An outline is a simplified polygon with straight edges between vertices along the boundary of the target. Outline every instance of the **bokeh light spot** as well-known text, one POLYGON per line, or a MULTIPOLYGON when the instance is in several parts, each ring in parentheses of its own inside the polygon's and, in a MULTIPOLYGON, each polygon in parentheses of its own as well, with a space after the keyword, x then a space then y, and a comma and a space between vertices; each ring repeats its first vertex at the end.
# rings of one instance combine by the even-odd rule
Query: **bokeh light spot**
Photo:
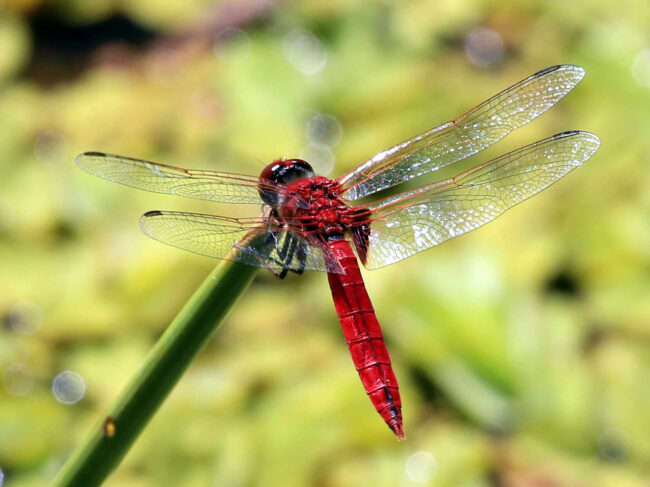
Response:
POLYGON ((16 362, 7 366, 3 372, 2 383, 5 390, 10 394, 17 396, 23 396, 30 392, 33 386, 34 380, 33 374, 30 368, 24 364, 16 362))
POLYGON ((68 142, 61 133, 49 130, 41 133, 35 138, 33 149, 35 158, 40 162, 47 165, 54 165, 61 164, 69 160, 70 154, 70 150, 68 142))
POLYGON ((306 125, 305 134, 310 144, 315 147, 325 149, 335 147, 340 141, 342 134, 342 126, 336 117, 327 114, 317 113, 310 118, 306 125))
POLYGON ((283 42, 283 48, 284 56, 295 69, 300 72, 307 75, 312 75, 317 73, 325 67, 327 60, 327 52, 322 44, 312 33, 304 31, 294 31, 286 35, 283 42))
POLYGON ((646 48, 637 54, 634 59, 631 68, 633 77, 638 84, 646 88, 650 89, 650 48, 646 48))
POLYGON ((52 393, 58 401, 64 404, 74 404, 80 401, 84 397, 86 386, 82 377, 77 373, 70 371, 64 371, 54 378, 52 386, 52 393))
POLYGON ((214 53, 220 61, 226 64, 232 65, 240 63, 244 61, 250 56, 251 50, 251 42, 249 37, 245 31, 237 28, 227 28, 217 35, 214 42, 214 53))
POLYGON ((418 451, 409 456, 406 462, 406 474, 411 481, 422 484, 427 483, 436 475, 438 468, 438 463, 434 456, 431 453, 423 451, 418 451))
POLYGON ((615 428, 610 428, 601 433, 598 439, 598 448, 601 456, 609 461, 616 462, 624 460, 627 455, 626 439, 622 430, 615 428))
POLYGON ((7 317, 5 318, 12 329, 14 331, 21 334, 30 335, 34 333, 41 327, 43 318, 42 310, 38 304, 29 300, 22 300, 13 305, 7 317))
POLYGON ((485 27, 477 27, 469 33, 466 37, 464 46, 466 55, 472 64, 483 67, 487 67, 499 62, 502 59, 505 52, 505 44, 498 32, 492 29, 485 27))
POLYGON ((317 175, 325 176, 331 173, 334 167, 335 158, 331 150, 327 147, 318 147, 310 144, 303 148, 300 153, 300 158, 308 162, 312 167, 317 175))

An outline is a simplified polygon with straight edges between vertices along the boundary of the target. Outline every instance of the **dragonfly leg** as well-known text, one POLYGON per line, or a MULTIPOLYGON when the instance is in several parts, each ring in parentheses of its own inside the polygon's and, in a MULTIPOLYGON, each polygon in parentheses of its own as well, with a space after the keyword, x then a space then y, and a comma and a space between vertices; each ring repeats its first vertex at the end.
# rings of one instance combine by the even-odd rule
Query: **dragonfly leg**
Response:
MULTIPOLYGON (((255 249, 251 247, 243 247, 236 243, 234 247, 241 251, 249 253, 260 263, 260 267, 266 268, 276 277, 280 279, 284 279, 290 270, 301 275, 304 272, 306 257, 301 257, 298 271, 290 268, 290 264, 294 257, 296 251, 296 247, 300 244, 299 239, 292 234, 288 233, 284 240, 281 247, 278 244, 278 240, 277 232, 269 231, 265 238, 264 243, 268 245, 273 241, 276 253, 280 258, 279 260, 274 258, 269 257, 265 258, 255 249), (276 264, 283 269, 278 273, 268 262, 276 264)), ((302 255, 305 254, 303 249, 302 255)))
POLYGON ((298 270, 293 270, 296 274, 300 275, 304 273, 306 267, 307 247, 305 243, 298 243, 297 257, 299 264, 298 270))
POLYGON ((260 266, 267 269, 276 277, 280 279, 284 279, 290 270, 299 275, 303 273, 306 267, 306 260, 307 254, 305 245, 298 237, 288 232, 280 246, 277 232, 269 231, 265 238, 264 243, 267 245, 273 243, 278 259, 271 257, 263 257, 255 248, 242 246, 238 244, 233 245, 235 248, 251 255, 259 262, 260 266), (298 259, 298 269, 291 268, 291 262, 298 259), (269 263, 270 262, 281 267, 281 271, 277 272, 269 263))
POLYGON ((296 236, 290 233, 288 233, 281 248, 276 247, 276 251, 280 260, 274 260, 274 262, 283 267, 282 271, 277 276, 282 279, 287 275, 289 271, 293 272, 299 275, 303 273, 306 267, 306 245, 296 236), (290 266, 295 257, 298 261, 298 268, 295 269, 290 266))
POLYGON ((289 271, 292 271, 300 274, 304 271, 304 267, 298 271, 291 269, 290 264, 295 256, 296 249, 299 245, 299 241, 298 238, 291 234, 288 234, 286 238, 282 249, 278 251, 278 255, 281 260, 277 263, 283 266, 283 270, 280 272, 279 277, 282 278, 286 277, 289 271))
POLYGON ((238 250, 250 254, 257 259, 260 264, 260 267, 264 268, 270 271, 275 277, 282 278, 269 264, 265 261, 255 249, 248 247, 244 247, 236 243, 232 246, 238 250))
MULTIPOLYGON (((283 243, 282 248, 279 247, 277 237, 276 239, 274 234, 273 236, 275 239, 275 246, 276 252, 280 260, 281 261, 276 263, 281 264, 287 262, 287 258, 288 254, 293 254, 293 250, 295 238, 292 234, 288 233, 283 243)), ((292 257, 292 255, 289 255, 289 261, 292 257)))

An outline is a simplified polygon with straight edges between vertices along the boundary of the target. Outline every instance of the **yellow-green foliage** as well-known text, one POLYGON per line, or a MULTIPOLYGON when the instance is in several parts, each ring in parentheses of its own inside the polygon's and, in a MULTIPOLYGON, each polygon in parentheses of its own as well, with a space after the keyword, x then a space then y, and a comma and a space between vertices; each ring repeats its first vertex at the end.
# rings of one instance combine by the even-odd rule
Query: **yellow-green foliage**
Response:
POLYGON ((91 177, 74 167, 74 155, 90 149, 186 166, 256 174, 273 158, 299 155, 308 144, 304 126, 315 111, 335 116, 343 128, 340 143, 333 148, 335 176, 396 142, 456 116, 525 76, 552 64, 573 63, 586 68, 585 81, 553 110, 461 168, 563 130, 584 129, 600 135, 602 147, 592 160, 553 187, 480 230, 382 270, 364 274, 402 386, 407 441, 398 443, 366 399, 341 335, 324 274, 312 273, 279 281, 261 272, 106 485, 111 486, 440 486, 539 485, 611 487, 645 487, 650 477, 650 234, 650 14, 645 0, 535 1, 421 0, 271 2, 8 0, 0 3, 0 354, 0 467, 10 487, 44 486, 129 379, 158 336, 216 262, 157 244, 139 233, 139 214, 154 209, 199 211, 232 216, 254 215, 260 208, 205 204, 133 190, 91 177), (40 18, 82 30, 117 13, 153 33, 153 40, 136 48, 116 42, 64 51, 59 43, 43 44, 40 18), (485 68, 470 63, 463 46, 467 35, 481 25, 497 32, 505 44, 504 58, 485 68), (66 369, 79 373, 86 385, 85 398, 72 406, 57 402, 51 392, 53 378, 66 369), (310 33, 316 50, 291 53, 290 39, 310 33))

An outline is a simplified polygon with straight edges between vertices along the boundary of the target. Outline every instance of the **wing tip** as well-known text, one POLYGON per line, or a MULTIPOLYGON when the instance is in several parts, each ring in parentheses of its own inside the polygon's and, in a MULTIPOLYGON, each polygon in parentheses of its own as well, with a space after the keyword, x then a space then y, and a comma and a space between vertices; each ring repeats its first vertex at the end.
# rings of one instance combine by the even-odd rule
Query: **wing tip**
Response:
POLYGON ((163 216, 163 212, 158 210, 151 210, 153 211, 148 211, 141 216, 139 220, 139 226, 142 232, 149 237, 155 240, 160 240, 151 233, 149 225, 155 222, 151 220, 156 217, 163 216))
POLYGON ((84 162, 85 162, 87 158, 97 154, 98 153, 92 152, 86 152, 79 154, 75 159, 75 164, 80 168, 85 170, 84 162))
POLYGON ((596 135, 592 133, 587 131, 577 130, 571 130, 565 131, 554 135, 551 139, 558 139, 568 137, 578 136, 579 135, 591 140, 596 143, 600 146, 600 138, 596 135))
POLYGON ((583 163, 589 160, 598 150, 601 144, 600 138, 596 135, 588 131, 572 130, 559 133, 551 137, 552 141, 563 138, 580 136, 582 140, 580 143, 584 150, 584 154, 587 156, 581 161, 583 163))
POLYGON ((81 169, 91 174, 95 174, 92 169, 91 159, 96 157, 103 158, 109 156, 109 154, 97 151, 88 151, 78 155, 75 159, 75 164, 81 169))
POLYGON ((584 132, 577 130, 568 130, 570 131, 566 131, 559 133, 558 133, 552 136, 552 139, 559 139, 567 137, 571 137, 586 132, 584 132))
POLYGON ((570 64, 562 64, 550 66, 539 71, 532 75, 531 78, 537 78, 556 71, 573 71, 577 75, 577 79, 575 82, 575 84, 579 83, 584 77, 586 73, 585 69, 581 66, 570 64))
POLYGON ((90 157, 106 157, 107 155, 106 153, 95 151, 87 151, 78 155, 75 160, 78 162, 90 157))
POLYGON ((557 70, 562 66, 560 65, 553 65, 540 70, 532 75, 532 77, 538 77, 557 70))

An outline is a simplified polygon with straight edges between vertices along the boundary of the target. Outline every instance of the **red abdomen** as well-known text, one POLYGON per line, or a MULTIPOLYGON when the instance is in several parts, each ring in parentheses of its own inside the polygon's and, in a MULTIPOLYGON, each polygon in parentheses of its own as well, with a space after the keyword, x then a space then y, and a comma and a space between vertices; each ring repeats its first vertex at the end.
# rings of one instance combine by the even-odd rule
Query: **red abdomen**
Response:
POLYGON ((400 439, 404 437, 399 389, 380 327, 360 273, 357 259, 349 243, 344 239, 330 240, 327 245, 334 258, 338 260, 346 274, 328 273, 329 282, 336 308, 353 361, 366 391, 376 409, 391 429, 400 439))

